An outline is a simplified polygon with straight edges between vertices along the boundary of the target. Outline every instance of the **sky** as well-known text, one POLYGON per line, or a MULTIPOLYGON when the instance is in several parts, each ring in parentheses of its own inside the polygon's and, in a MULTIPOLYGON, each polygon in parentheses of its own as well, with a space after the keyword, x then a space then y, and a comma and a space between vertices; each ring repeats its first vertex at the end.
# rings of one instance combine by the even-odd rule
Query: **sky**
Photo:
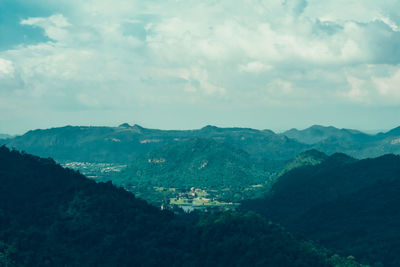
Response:
POLYGON ((224 127, 235 126, 280 131, 292 128, 304 128, 316 124, 365 130, 389 129, 400 125, 400 12, 400 0, 350 0, 201 0, 57 0, 0 0, 0 133, 21 134, 30 129, 55 127, 67 125, 116 125, 125 122, 151 128, 172 129, 195 129, 209 124, 224 127))

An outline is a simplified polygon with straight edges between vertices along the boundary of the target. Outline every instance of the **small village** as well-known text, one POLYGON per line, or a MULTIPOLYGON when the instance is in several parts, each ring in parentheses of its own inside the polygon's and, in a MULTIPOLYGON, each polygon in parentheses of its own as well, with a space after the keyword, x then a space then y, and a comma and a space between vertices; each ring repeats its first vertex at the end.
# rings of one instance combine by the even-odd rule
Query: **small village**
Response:
POLYGON ((72 169, 77 170, 86 176, 91 179, 103 179, 113 174, 121 172, 121 170, 127 166, 127 165, 108 163, 102 163, 82 162, 65 162, 60 164, 64 167, 72 169))

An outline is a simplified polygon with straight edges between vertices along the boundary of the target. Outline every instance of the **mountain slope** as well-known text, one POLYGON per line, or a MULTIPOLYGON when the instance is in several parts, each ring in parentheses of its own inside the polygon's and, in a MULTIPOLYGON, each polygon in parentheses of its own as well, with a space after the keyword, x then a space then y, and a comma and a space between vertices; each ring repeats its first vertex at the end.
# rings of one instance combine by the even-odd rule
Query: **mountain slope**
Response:
POLYGON ((5 134, 0 134, 0 139, 7 139, 13 137, 11 135, 5 134))
POLYGON ((269 219, 281 223, 289 229, 304 234, 309 238, 317 240, 326 246, 353 255, 357 258, 369 263, 380 262, 387 266, 398 266, 400 262, 400 212, 398 208, 400 204, 399 190, 400 186, 400 156, 388 155, 372 159, 356 160, 343 154, 335 154, 317 166, 309 166, 292 170, 281 177, 273 186, 270 195, 263 199, 247 201, 242 206, 243 210, 254 210, 265 215, 269 219))
POLYGON ((345 138, 352 135, 367 136, 367 135, 361 132, 356 130, 344 129, 339 129, 332 126, 314 125, 310 127, 303 130, 298 130, 294 128, 284 132, 281 134, 296 140, 303 143, 308 144, 314 144, 322 141, 330 137, 345 138))
POLYGON ((9 150, 5 147, 0 147, 0 265, 5 266, 211 266, 339 266, 343 263, 358 266, 355 262, 335 256, 330 257, 326 251, 317 248, 310 243, 299 240, 279 227, 253 214, 224 213, 219 215, 205 216, 199 220, 194 216, 178 217, 169 212, 160 211, 122 189, 118 189, 109 183, 96 183, 73 171, 56 165, 53 160, 40 158, 31 155, 9 150))
POLYGON ((294 128, 290 130, 284 132, 281 134, 288 137, 303 143, 310 144, 314 144, 322 141, 328 138, 333 137, 344 139, 354 135, 360 136, 358 137, 363 138, 368 138, 368 135, 356 130, 346 129, 339 129, 332 126, 327 126, 314 125, 310 127, 303 130, 298 130, 294 128))
POLYGON ((138 159, 129 165, 125 171, 118 176, 126 183, 150 183, 155 186, 170 187, 205 187, 209 188, 224 187, 245 187, 254 184, 264 183, 268 179, 268 175, 257 169, 248 153, 242 150, 227 144, 217 142, 211 139, 195 138, 177 144, 167 145, 160 149, 152 151, 138 159))
POLYGON ((320 164, 325 161, 328 157, 326 154, 321 152, 314 149, 310 150, 308 150, 299 154, 292 160, 287 163, 284 168, 280 171, 278 175, 279 177, 292 170, 298 168, 308 166, 312 166, 320 164))

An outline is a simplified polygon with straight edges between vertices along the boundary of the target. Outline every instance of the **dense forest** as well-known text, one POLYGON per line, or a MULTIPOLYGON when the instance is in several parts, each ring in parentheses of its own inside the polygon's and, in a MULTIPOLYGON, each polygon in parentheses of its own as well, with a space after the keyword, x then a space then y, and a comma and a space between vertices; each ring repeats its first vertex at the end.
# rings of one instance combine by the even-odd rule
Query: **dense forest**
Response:
POLYGON ((97 183, 72 170, 63 168, 50 159, 46 159, 10 150, 3 146, 0 150, 0 265, 5 266, 241 266, 360 266, 351 258, 342 258, 307 241, 302 240, 287 232, 282 228, 253 213, 242 214, 231 212, 211 215, 201 214, 193 214, 178 216, 168 211, 160 211, 121 188, 117 188, 110 183, 97 183))
POLYGON ((400 195, 400 156, 388 155, 373 159, 357 160, 344 154, 334 154, 318 165, 312 166, 305 166, 289 171, 278 179, 267 196, 263 199, 244 201, 241 207, 243 211, 253 210, 286 227, 290 230, 302 234, 306 237, 318 241, 325 246, 354 256, 362 262, 369 263, 375 266, 400 266, 400 260, 400 195))
POLYGON ((264 183, 268 178, 268 173, 266 174, 258 168, 248 153, 229 144, 217 142, 211 139, 196 138, 186 141, 171 145, 167 145, 159 149, 150 152, 142 156, 129 165, 124 172, 119 175, 116 181, 123 183, 152 183, 156 186, 171 187, 206 187, 215 188, 234 187, 238 188, 260 183, 264 183))

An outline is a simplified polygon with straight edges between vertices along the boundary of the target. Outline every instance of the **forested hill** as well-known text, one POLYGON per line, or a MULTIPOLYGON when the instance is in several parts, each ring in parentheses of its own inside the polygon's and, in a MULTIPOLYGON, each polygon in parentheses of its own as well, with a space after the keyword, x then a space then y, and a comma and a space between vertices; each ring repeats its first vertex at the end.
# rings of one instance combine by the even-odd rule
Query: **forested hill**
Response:
POLYGON ((351 260, 333 256, 309 243, 299 240, 279 227, 253 214, 224 213, 219 215, 196 217, 198 216, 177 217, 172 213, 159 210, 136 198, 130 193, 115 187, 109 183, 95 183, 74 171, 60 167, 52 160, 12 151, 5 147, 0 147, 0 266, 359 266, 351 260))
POLYGON ((147 184, 170 188, 188 188, 192 187, 205 188, 243 188, 256 184, 265 183, 269 177, 268 173, 263 172, 247 152, 228 144, 215 141, 212 139, 195 138, 163 147, 150 152, 140 157, 129 165, 123 172, 112 181, 121 184, 147 184))
POLYGON ((369 140, 367 139, 372 139, 372 135, 369 135, 357 130, 347 129, 339 129, 332 126, 328 126, 314 125, 310 127, 303 130, 299 130, 294 128, 284 132, 282 134, 286 136, 307 144, 315 144, 330 138, 337 138, 342 139, 351 138, 352 136, 356 136, 360 139, 369 140))
POLYGON ((271 193, 264 199, 245 201, 242 206, 243 211, 251 210, 256 211, 272 220, 285 226, 290 230, 303 234, 307 237, 320 242, 327 247, 341 251, 346 254, 350 254, 365 262, 374 263, 378 266, 400 266, 400 156, 386 155, 377 158, 361 160, 356 160, 343 154, 334 154, 317 166, 308 166, 292 170, 279 178, 272 188, 271 193))

